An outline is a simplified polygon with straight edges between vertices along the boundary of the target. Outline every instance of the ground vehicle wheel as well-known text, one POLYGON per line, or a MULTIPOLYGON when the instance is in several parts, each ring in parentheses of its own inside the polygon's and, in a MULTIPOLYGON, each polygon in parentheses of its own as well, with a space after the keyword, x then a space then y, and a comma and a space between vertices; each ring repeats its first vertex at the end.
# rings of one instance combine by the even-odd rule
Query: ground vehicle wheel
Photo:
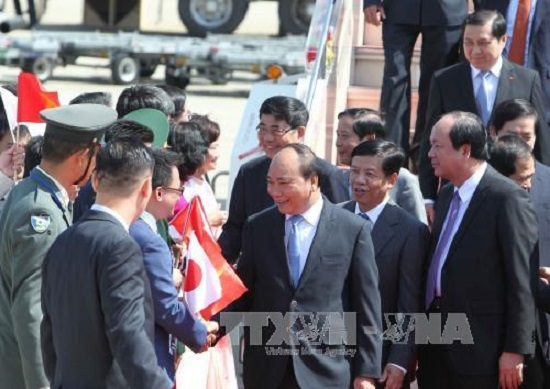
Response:
POLYGON ((140 72, 140 65, 139 61, 127 54, 123 53, 120 53, 113 56, 111 60, 111 67, 112 77, 113 81, 117 84, 125 85, 133 83, 139 80, 140 72))
POLYGON ((144 78, 148 78, 152 76, 156 70, 157 66, 157 62, 146 62, 142 61, 140 64, 140 76, 144 78))
POLYGON ((51 58, 43 57, 39 57, 35 58, 24 58, 20 66, 23 71, 28 72, 35 74, 40 81, 43 82, 47 81, 52 76, 54 67, 54 63, 51 58))
POLYGON ((279 0, 278 11, 280 23, 280 26, 284 33, 294 35, 298 35, 307 34, 315 5, 315 0, 279 0))
POLYGON ((180 19, 186 27, 190 35, 202 37, 209 33, 232 33, 243 20, 248 8, 248 0, 179 0, 178 4, 178 8, 180 19))

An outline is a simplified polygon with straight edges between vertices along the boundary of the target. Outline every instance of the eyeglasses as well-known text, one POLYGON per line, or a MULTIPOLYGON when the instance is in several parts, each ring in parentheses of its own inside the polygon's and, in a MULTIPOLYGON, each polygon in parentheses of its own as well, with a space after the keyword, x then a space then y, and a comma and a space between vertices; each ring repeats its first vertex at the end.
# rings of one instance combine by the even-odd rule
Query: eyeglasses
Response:
POLYGON ((184 191, 184 187, 180 188, 174 188, 162 186, 163 189, 167 191, 171 191, 177 193, 180 197, 183 196, 184 191))
POLYGON ((268 134, 268 133, 276 137, 281 137, 283 136, 287 133, 295 129, 296 128, 288 127, 286 129, 275 127, 277 128, 268 129, 262 126, 263 125, 257 125, 256 130, 259 134, 264 135, 268 134))

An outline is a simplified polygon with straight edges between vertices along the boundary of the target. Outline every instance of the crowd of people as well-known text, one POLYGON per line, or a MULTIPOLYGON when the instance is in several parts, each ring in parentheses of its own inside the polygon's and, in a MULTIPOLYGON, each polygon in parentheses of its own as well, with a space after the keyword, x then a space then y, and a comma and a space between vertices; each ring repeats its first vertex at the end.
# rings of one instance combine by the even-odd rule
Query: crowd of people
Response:
MULTIPOLYGON (((445 27, 429 24, 409 33, 441 38, 450 44, 461 36, 464 60, 453 66, 442 57, 422 76, 421 85, 431 85, 419 104, 426 109, 415 128, 420 150, 418 179, 407 167, 412 151, 399 140, 408 139, 408 119, 398 118, 391 106, 405 102, 406 89, 383 87, 382 110, 350 107, 339 114, 335 143, 339 165, 326 161, 302 143, 310 116, 302 100, 276 95, 263 101, 258 113, 257 137, 264 155, 242 165, 236 175, 227 212, 219 208, 207 174, 217 168, 220 125, 207 116, 189 113, 185 92, 172 86, 138 85, 124 89, 113 108, 109 93, 83 93, 65 106, 43 110, 44 135, 32 138, 24 126, 13 125, 14 104, 8 104, 3 90, 0 127, 0 388, 163 388, 184 387, 237 388, 234 370, 220 383, 211 378, 217 355, 233 356, 227 333, 244 322, 243 381, 245 388, 409 388, 415 379, 421 389, 547 388, 550 384, 550 335, 546 311, 550 313, 550 180, 547 103, 538 73, 511 61, 506 19, 496 11, 480 10, 468 15, 464 3, 445 27), (208 320, 190 311, 184 299, 187 246, 170 235, 169 220, 186 208, 196 196, 201 199, 210 233, 248 291, 208 320), (212 355, 203 368, 204 385, 181 380, 182 355, 212 355)), ((365 3, 366 22, 378 23, 385 16, 385 50, 396 51, 408 24, 382 4, 365 3)), ((447 43, 441 53, 452 50, 447 43)))

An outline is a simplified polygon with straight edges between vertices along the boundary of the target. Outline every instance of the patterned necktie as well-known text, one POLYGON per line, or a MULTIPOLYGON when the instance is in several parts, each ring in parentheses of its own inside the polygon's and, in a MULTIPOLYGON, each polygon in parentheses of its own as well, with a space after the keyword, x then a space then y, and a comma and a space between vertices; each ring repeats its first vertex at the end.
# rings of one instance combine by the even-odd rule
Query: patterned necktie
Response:
POLYGON ((298 225, 303 219, 303 215, 294 215, 289 219, 290 223, 290 229, 288 239, 287 252, 290 272, 294 288, 298 283, 300 276, 300 247, 298 225))
POLYGON ((518 0, 518 6, 514 26, 511 45, 508 57, 509 60, 520 65, 524 65, 529 18, 531 6, 531 0, 518 0))
POLYGON ((487 125, 489 121, 490 115, 491 110, 489 109, 488 94, 486 83, 490 75, 490 71, 482 71, 475 77, 478 77, 480 81, 480 85, 479 86, 475 97, 479 115, 480 115, 484 124, 487 125))
POLYGON ((460 207, 461 202, 458 190, 455 190, 448 213, 447 222, 442 232, 431 262, 427 280, 426 298, 425 300, 426 308, 427 310, 435 298, 438 294, 436 289, 437 287, 437 280, 440 266, 447 259, 443 257, 443 252, 452 240, 453 236, 452 234, 460 207))

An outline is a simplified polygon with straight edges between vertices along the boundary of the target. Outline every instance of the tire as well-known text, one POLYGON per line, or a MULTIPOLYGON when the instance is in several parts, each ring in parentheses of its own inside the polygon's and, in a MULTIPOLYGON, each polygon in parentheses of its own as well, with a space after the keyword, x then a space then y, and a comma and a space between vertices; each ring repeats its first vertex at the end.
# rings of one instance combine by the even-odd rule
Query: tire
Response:
POLYGON ((35 58, 27 58, 23 59, 21 65, 21 69, 25 72, 29 72, 35 74, 40 81, 44 82, 51 78, 53 72, 54 66, 54 62, 51 58, 43 57, 39 57, 35 58))
POLYGON ((248 9, 248 4, 249 0, 179 0, 178 5, 179 16, 191 36, 203 37, 210 33, 222 34, 231 33, 237 28, 242 21, 248 9), (211 10, 205 9, 212 4, 215 9, 211 10))
POLYGON ((216 68, 207 68, 205 75, 214 85, 226 85, 232 78, 232 72, 227 70, 216 68))
POLYGON ((280 28, 282 33, 292 35, 304 35, 308 33, 309 28, 315 4, 315 0, 279 0, 278 11, 280 23, 280 28))
POLYGON ((122 85, 126 85, 134 83, 138 81, 140 76, 140 62, 134 58, 127 54, 115 54, 111 60, 111 65, 112 79, 115 84, 122 85))

